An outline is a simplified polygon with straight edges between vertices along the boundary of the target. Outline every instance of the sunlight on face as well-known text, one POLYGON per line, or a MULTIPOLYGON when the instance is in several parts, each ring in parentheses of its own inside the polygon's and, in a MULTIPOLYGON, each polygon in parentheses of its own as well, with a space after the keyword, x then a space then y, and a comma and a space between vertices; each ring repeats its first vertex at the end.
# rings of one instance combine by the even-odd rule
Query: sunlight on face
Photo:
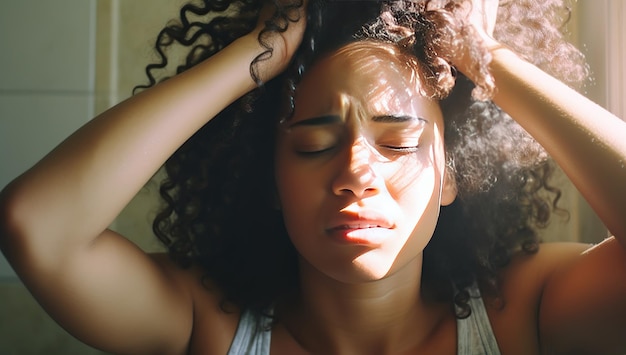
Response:
POLYGON ((442 118, 438 103, 421 96, 415 68, 398 59, 393 46, 369 42, 357 42, 344 47, 322 60, 306 74, 296 92, 296 106, 293 118, 279 127, 276 155, 276 175, 277 187, 286 227, 292 241, 300 255, 302 267, 342 282, 361 282, 381 279, 414 262, 420 262, 422 252, 433 233, 441 204, 451 203, 455 193, 442 188, 444 165, 442 118))

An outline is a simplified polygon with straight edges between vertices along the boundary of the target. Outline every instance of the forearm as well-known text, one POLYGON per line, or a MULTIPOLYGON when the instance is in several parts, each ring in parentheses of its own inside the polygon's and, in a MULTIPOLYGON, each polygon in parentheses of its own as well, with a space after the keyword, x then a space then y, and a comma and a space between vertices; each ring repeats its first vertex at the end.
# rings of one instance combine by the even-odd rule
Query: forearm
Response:
MULTIPOLYGON (((262 51, 254 37, 244 37, 211 58, 186 72, 133 97, 98 116, 72 135, 31 169, 13 182, 2 194, 5 227, 29 240, 19 242, 39 245, 42 250, 62 245, 83 246, 105 229, 128 202, 174 151, 198 129, 225 107, 255 86, 248 71, 251 60, 262 51)), ((5 236, 8 240, 14 236, 5 236)))
POLYGON ((626 247, 626 123, 564 84, 518 57, 515 53, 505 48, 493 49, 492 71, 496 81, 497 91, 494 101, 532 135, 547 151, 560 166, 610 230, 626 247))

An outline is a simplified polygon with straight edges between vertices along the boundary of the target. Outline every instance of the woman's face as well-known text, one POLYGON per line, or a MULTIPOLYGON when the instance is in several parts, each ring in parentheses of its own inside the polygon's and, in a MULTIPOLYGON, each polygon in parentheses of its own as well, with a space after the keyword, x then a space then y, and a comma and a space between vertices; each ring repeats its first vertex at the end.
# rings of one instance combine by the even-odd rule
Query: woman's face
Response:
POLYGON ((280 124, 276 152, 276 177, 278 194, 287 230, 305 266, 310 266, 336 280, 350 283, 377 280, 385 277, 420 257, 435 228, 440 206, 451 203, 455 197, 454 183, 446 183, 443 141, 443 122, 438 103, 419 95, 419 78, 392 53, 392 47, 386 45, 355 43, 343 48, 318 62, 305 76, 297 89, 295 110, 292 119, 280 124))

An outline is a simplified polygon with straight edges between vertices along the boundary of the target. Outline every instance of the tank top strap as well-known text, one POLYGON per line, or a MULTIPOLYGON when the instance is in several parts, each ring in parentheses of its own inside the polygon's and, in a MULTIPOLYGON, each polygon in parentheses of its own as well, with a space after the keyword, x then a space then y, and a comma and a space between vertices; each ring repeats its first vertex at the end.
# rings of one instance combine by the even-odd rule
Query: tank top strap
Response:
POLYGON ((470 297, 469 304, 471 308, 471 315, 467 318, 457 320, 457 355, 500 355, 500 351, 487 314, 478 286, 475 284, 469 289, 470 297))
POLYGON ((246 310, 241 314, 237 330, 227 355, 270 355, 271 332, 272 318, 265 316, 260 316, 256 315, 251 312, 246 310))

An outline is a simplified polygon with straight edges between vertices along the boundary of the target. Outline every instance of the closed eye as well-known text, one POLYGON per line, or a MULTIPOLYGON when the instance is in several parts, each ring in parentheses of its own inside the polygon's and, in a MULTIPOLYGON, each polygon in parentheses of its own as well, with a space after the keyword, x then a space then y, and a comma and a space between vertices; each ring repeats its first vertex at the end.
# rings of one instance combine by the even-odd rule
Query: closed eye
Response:
POLYGON ((312 150, 297 150, 296 153, 301 156, 306 157, 312 157, 326 153, 332 151, 334 148, 334 146, 330 146, 330 147, 322 149, 312 150))
POLYGON ((386 145, 382 145, 382 147, 396 152, 407 153, 413 153, 418 151, 419 147, 420 146, 398 146, 386 145))

